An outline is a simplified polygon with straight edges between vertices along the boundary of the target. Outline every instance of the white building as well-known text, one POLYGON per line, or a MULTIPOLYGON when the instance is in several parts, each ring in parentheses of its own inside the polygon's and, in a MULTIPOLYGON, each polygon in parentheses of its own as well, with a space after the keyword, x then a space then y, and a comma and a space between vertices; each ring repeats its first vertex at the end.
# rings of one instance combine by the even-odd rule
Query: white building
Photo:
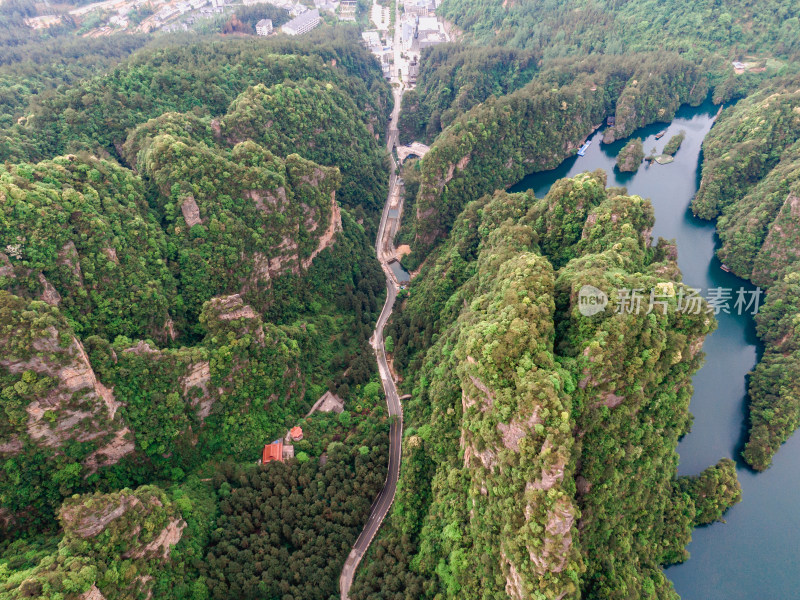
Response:
POLYGON ((306 12, 309 9, 304 5, 299 3, 294 5, 288 10, 291 17, 296 17, 306 12))
POLYGON ((434 0, 407 0, 404 4, 404 11, 408 14, 413 14, 422 17, 426 17, 434 14, 436 6, 434 0))
POLYGON ((373 53, 377 53, 382 51, 382 46, 379 34, 375 31, 366 31, 362 33, 362 38, 366 45, 373 53))
POLYGON ((436 17, 419 17, 417 33, 417 49, 421 50, 430 46, 446 42, 447 38, 442 24, 438 21, 436 17))
POLYGON ((320 21, 319 10, 315 8, 314 10, 310 10, 298 16, 282 26, 281 30, 288 35, 301 35, 310 31, 319 25, 320 21))
POLYGON ((402 21, 401 28, 401 45, 403 50, 407 52, 412 50, 416 35, 416 22, 411 20, 402 21))
POLYGON ((420 17, 418 21, 418 34, 423 35, 429 33, 439 33, 439 25, 438 20, 434 17, 420 17))
POLYGON ((356 21, 357 0, 341 0, 339 4, 338 15, 339 20, 346 21, 356 21))
POLYGON ((256 31, 257 35, 262 36, 266 36, 270 35, 273 31, 273 24, 271 19, 263 19, 258 21, 256 25, 256 31))
POLYGON ((317 9, 321 11, 327 12, 335 15, 339 5, 338 2, 330 0, 314 0, 314 3, 317 9))

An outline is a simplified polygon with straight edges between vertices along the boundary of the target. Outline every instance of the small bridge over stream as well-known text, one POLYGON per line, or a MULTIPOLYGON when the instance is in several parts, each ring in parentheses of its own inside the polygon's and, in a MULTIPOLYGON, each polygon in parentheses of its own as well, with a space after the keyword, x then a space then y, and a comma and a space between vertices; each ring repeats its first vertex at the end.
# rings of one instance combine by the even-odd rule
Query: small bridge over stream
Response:
POLYGON ((430 149, 430 147, 419 142, 415 141, 409 145, 401 146, 397 145, 397 152, 401 165, 409 156, 416 156, 420 158, 424 157, 430 149))

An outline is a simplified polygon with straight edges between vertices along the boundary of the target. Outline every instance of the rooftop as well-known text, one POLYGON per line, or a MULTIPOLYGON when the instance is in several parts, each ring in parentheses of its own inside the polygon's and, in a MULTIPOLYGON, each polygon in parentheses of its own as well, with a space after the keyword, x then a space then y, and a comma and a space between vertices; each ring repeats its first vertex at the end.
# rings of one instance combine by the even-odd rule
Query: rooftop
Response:
POLYGON ((294 29, 299 29, 307 25, 319 21, 319 9, 315 9, 304 12, 284 25, 284 27, 294 29))
POLYGON ((438 21, 436 17, 419 17, 418 27, 420 31, 439 31, 439 26, 438 21))
POLYGON ((282 440, 277 440, 272 443, 265 445, 262 452, 262 465, 275 460, 283 462, 283 444, 282 440))

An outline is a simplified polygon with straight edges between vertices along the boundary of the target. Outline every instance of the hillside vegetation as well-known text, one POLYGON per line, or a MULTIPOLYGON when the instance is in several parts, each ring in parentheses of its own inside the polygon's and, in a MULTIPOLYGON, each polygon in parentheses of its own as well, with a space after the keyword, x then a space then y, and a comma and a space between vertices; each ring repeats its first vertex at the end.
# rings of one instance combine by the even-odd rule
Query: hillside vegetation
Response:
POLYGON ((616 160, 616 164, 618 169, 623 172, 636 172, 644 159, 644 151, 641 139, 637 138, 632 140, 623 147, 618 154, 616 160))
POLYGON ((747 53, 762 53, 768 48, 778 56, 796 56, 800 51, 800 8, 791 0, 772 0, 756 3, 740 0, 683 2, 679 0, 655 1, 599 0, 587 3, 574 0, 563 2, 551 2, 540 0, 488 0, 479 4, 464 0, 444 0, 440 12, 477 42, 498 44, 537 51, 546 57, 558 57, 571 54, 606 53, 618 54, 656 50, 678 51, 696 55, 700 51, 718 52, 731 59, 736 59, 747 53))
POLYGON ((693 203, 694 212, 704 218, 718 217, 717 226, 722 245, 717 254, 736 274, 766 289, 765 301, 756 318, 759 336, 765 344, 765 352, 750 379, 750 415, 749 438, 744 451, 744 458, 756 469, 766 469, 780 446, 800 425, 800 406, 797 383, 800 372, 800 340, 794 324, 798 313, 797 297, 800 266, 798 219, 800 212, 800 92, 800 80, 795 76, 771 82, 754 94, 725 110, 705 141, 703 148, 705 158, 701 187, 693 203))
POLYGON ((393 598, 677 598, 660 566, 685 560, 692 527, 718 519, 741 496, 733 462, 725 459, 696 478, 677 478, 677 440, 688 431, 692 375, 702 363, 701 343, 716 325, 708 314, 676 311, 678 298, 685 292, 675 260, 675 248, 665 241, 649 247, 654 210, 648 201, 605 186, 605 173, 597 172, 557 182, 545 198, 499 192, 467 204, 450 233, 414 281, 388 331, 397 342, 394 363, 404 375, 411 397, 404 405, 406 425, 400 486, 391 515, 350 595, 357 600, 393 598), (663 304, 637 312, 617 311, 620 288, 652 289, 663 304), (590 284, 608 295, 608 306, 592 317, 579 311, 579 291, 590 284))
POLYGON ((527 84, 538 70, 536 58, 532 52, 503 48, 486 48, 465 46, 459 43, 436 45, 422 51, 420 61, 420 75, 415 87, 404 94, 399 122, 400 140, 403 144, 417 140, 428 144, 459 115, 492 96, 501 96, 512 92, 527 84))
MULTIPOLYGON (((229 557, 249 554, 261 535, 262 573, 271 573, 288 559, 301 564, 314 594, 289 576, 275 588, 287 596, 329 598, 342 564, 385 477, 388 426, 368 342, 386 285, 370 240, 389 179, 381 140, 390 96, 379 69, 366 52, 352 44, 352 33, 340 32, 325 40, 205 40, 176 49, 146 48, 106 74, 36 96, 19 122, 4 130, 0 174, 0 521, 4 539, 0 564, 0 598, 210 598, 214 594, 262 597, 261 572, 244 586, 229 557), (284 515, 300 493, 305 503, 296 513, 305 533, 288 534, 281 529, 248 533, 242 525, 252 499, 236 506, 229 500, 259 493, 264 486, 278 487, 275 510, 284 515), (285 465, 254 466, 262 447, 299 423, 308 434, 285 465), (329 389, 345 400, 345 412, 305 417, 314 402, 329 389), (317 524, 326 531, 317 546, 304 543, 317 524), (293 543, 293 548, 276 554, 271 548, 293 543)), ((260 507, 277 524, 277 513, 260 507)))
POLYGON ((541 74, 527 86, 507 96, 489 99, 458 118, 441 134, 421 163, 420 187, 415 202, 415 210, 413 255, 407 260, 412 267, 422 261, 428 252, 449 229, 466 204, 482 195, 515 183, 528 173, 554 168, 567 157, 573 155, 587 137, 611 114, 616 114, 616 125, 606 130, 605 141, 611 141, 625 137, 641 126, 656 121, 669 121, 682 103, 700 103, 708 91, 706 78, 697 67, 676 56, 666 62, 657 54, 627 57, 608 57, 566 61, 541 74))

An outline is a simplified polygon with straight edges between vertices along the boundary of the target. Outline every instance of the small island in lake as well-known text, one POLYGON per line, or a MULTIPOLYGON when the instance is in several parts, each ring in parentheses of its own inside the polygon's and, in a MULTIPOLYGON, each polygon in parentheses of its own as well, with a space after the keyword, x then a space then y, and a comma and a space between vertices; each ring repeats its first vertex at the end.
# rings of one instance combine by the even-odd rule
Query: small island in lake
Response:
POLYGON ((643 144, 641 139, 637 138, 632 140, 621 149, 617 157, 616 162, 618 169, 623 172, 633 172, 637 171, 644 158, 643 144))
POLYGON ((662 154, 670 156, 674 156, 677 152, 686 136, 686 132, 682 130, 679 134, 672 136, 667 143, 663 149, 662 154))

